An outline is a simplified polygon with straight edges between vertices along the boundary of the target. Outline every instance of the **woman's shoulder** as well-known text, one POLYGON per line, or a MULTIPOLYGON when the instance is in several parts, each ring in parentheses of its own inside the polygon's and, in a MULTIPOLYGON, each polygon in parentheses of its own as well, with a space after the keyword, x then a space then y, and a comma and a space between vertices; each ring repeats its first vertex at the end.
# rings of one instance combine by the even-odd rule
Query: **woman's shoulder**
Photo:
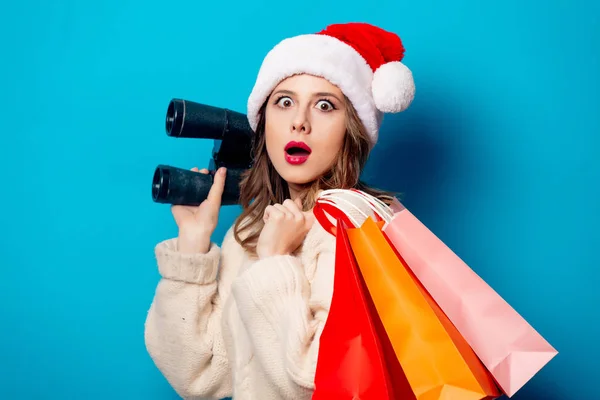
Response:
POLYGON ((230 226, 228 227, 223 238, 221 246, 222 249, 228 251, 239 251, 243 250, 242 246, 238 241, 236 237, 236 224, 235 222, 230 226))
POLYGON ((223 238, 221 248, 225 250, 238 251, 244 252, 245 251, 243 247, 240 242, 246 239, 250 235, 253 228, 246 224, 251 224, 251 218, 247 216, 245 217, 238 216, 227 230, 223 238), (249 229, 243 229, 247 227, 249 229))

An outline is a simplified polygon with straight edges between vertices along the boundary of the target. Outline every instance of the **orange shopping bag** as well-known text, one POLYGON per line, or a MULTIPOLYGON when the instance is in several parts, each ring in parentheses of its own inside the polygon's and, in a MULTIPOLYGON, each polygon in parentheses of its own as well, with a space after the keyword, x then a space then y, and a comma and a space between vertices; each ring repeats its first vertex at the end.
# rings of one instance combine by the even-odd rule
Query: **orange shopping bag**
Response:
POLYGON ((502 395, 493 378, 471 348, 403 262, 381 230, 381 224, 377 224, 370 216, 360 227, 347 230, 348 238, 367 287, 403 370, 418 400, 450 399, 455 400, 470 400, 493 399, 502 395))
MULTIPOLYGON (((341 217, 337 224, 335 270, 333 296, 328 317, 320 338, 320 344, 315 377, 315 390, 311 399, 316 400, 346 399, 351 400, 393 400, 397 399, 416 400, 403 373, 382 325, 378 318, 351 250, 341 217)), ((323 214, 316 210, 317 219, 323 218, 323 214)), ((327 229, 333 234, 333 230, 327 229)))

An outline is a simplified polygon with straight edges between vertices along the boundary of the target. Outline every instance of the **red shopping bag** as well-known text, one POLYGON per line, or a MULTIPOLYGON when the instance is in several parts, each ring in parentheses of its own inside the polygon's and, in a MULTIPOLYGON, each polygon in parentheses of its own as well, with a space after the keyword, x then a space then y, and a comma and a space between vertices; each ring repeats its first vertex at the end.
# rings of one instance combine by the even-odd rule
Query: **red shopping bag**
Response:
MULTIPOLYGON (((327 321, 321 335, 319 353, 316 370, 314 400, 331 399, 373 400, 416 399, 402 370, 368 293, 352 252, 345 229, 346 225, 344 216, 340 215, 337 223, 335 272, 333 296, 327 321)), ((314 213, 332 235, 336 231, 331 224, 326 224, 321 206, 314 213)))

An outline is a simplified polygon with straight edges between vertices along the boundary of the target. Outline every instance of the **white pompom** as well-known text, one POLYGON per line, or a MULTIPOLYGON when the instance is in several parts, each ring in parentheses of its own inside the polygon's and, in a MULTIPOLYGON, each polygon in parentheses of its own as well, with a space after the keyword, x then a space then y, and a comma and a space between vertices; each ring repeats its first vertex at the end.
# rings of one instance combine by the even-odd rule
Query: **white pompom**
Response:
POLYGON ((395 61, 383 64, 374 73, 372 84, 372 92, 374 101, 377 108, 384 113, 395 113, 403 111, 408 108, 414 98, 415 92, 415 86, 412 72, 401 62, 395 61))

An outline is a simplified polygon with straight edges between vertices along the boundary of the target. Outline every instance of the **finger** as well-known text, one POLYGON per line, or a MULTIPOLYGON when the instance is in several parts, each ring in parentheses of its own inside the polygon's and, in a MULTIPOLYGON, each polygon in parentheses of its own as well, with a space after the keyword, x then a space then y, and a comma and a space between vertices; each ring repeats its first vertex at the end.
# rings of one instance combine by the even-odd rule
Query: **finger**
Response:
POLYGON ((301 210, 301 204, 299 207, 297 201, 293 201, 290 199, 288 199, 284 201, 283 205, 292 215, 295 220, 299 222, 304 220, 304 217, 301 210))
POLYGON ((263 219, 266 222, 270 220, 277 220, 282 219, 284 215, 283 212, 274 205, 270 205, 266 207, 263 219))
POLYGON ((300 197, 296 197, 296 200, 295 198, 294 202, 298 207, 301 211, 303 208, 302 199, 301 201, 300 197))
POLYGON ((263 221, 266 223, 268 221, 273 208, 271 205, 270 205, 265 208, 263 216, 263 221))
POLYGON ((298 206, 296 202, 290 199, 286 199, 282 204, 282 206, 291 211, 299 209, 298 208, 298 206))
POLYGON ((281 213, 282 218, 291 219, 293 218, 293 214, 288 208, 281 204, 275 204, 274 207, 276 209, 281 213))
POLYGON ((276 204, 272 205, 269 205, 265 208, 264 215, 269 216, 267 215, 276 214, 281 214, 283 210, 280 207, 280 205, 276 204))
POLYGON ((316 219, 316 218, 312 210, 311 211, 303 212, 302 213, 304 217, 305 221, 305 226, 309 228, 313 225, 316 219))
POLYGON ((191 171, 197 172, 205 174, 208 174, 209 173, 208 169, 204 168, 200 170, 199 171, 198 167, 195 167, 191 168, 191 171))
POLYGON ((226 174, 226 169, 223 167, 216 172, 213 181, 211 188, 207 196, 207 201, 214 205, 220 205, 221 203, 222 196, 224 189, 226 174))

